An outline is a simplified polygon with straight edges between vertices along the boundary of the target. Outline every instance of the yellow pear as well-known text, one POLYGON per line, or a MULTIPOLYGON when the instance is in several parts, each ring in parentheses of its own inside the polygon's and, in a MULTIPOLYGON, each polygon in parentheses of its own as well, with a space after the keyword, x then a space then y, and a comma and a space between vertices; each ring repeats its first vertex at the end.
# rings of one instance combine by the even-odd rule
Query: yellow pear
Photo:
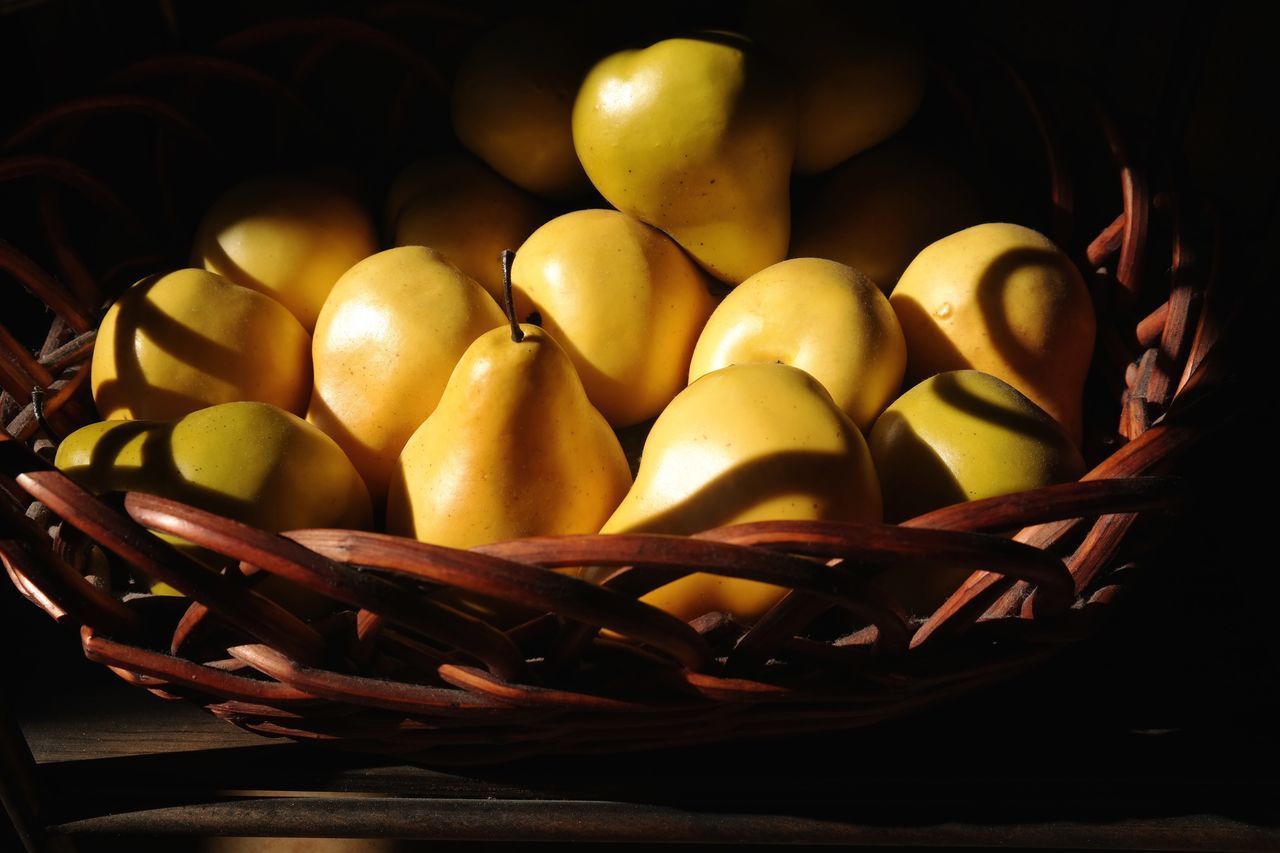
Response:
MULTIPOLYGON (((880 416, 870 433, 869 446, 879 476, 888 521, 902 521, 950 504, 1002 495, 1078 479, 1085 471, 1083 458, 1060 424, 1017 390, 997 378, 973 369, 938 374, 909 389, 880 416)), ((970 572, 944 566, 895 568, 879 576, 877 584, 913 612, 931 612, 970 572)))
MULTIPOLYGON (((337 445, 327 436, 297 416, 265 403, 235 402, 205 408, 175 420, 106 421, 87 425, 68 436, 59 446, 54 464, 83 487, 95 492, 140 491, 187 503, 272 532, 318 527, 367 529, 372 525, 371 504, 363 481, 337 445)), ((299 612, 316 613, 327 606, 322 599, 274 578, 263 578, 263 590, 299 612)), ((226 561, 177 537, 161 535, 190 555, 213 567, 226 561)), ((178 595, 171 586, 147 581, 153 594, 178 595)))
POLYGON ((699 337, 689 369, 689 382, 728 365, 761 362, 778 362, 803 369, 819 381, 842 410, 865 432, 900 390, 907 357, 905 341, 894 312, 874 282, 855 269, 833 261, 811 258, 786 260, 758 272, 729 293, 713 313, 699 337))
POLYGON ((233 282, 271 295, 292 312, 308 331, 312 330, 329 290, 348 268, 379 249, 374 222, 360 204, 343 191, 323 183, 290 176, 270 176, 247 181, 230 189, 211 207, 200 224, 193 249, 193 264, 222 275, 233 282))
POLYGON ((591 188, 573 147, 571 120, 574 98, 589 63, 571 24, 521 16, 507 21, 479 38, 464 58, 456 75, 451 102, 453 126, 460 142, 514 184, 539 195, 557 198, 583 194, 591 188))
POLYGON ((137 490, 188 503, 273 532, 308 527, 366 528, 371 524, 370 501, 363 482, 340 448, 327 436, 297 416, 265 403, 237 402, 208 407, 171 421, 107 421, 91 424, 72 433, 59 445, 55 465, 91 492, 137 490))
POLYGON ((791 246, 791 257, 819 257, 839 261, 866 274, 888 294, 912 259, 931 242, 981 221, 978 194, 946 162, 918 147, 891 141, 854 158, 824 178, 812 197, 797 211, 791 246))
MULTIPOLYGON (((634 485, 602 529, 603 533, 641 532, 687 534, 740 522, 785 519, 814 519, 877 522, 881 517, 881 495, 864 437, 817 380, 802 370, 778 363, 733 365, 703 376, 680 393, 656 420, 646 442, 634 485)), ((786 592, 769 584, 697 573, 652 590, 642 599, 687 621, 709 611, 725 611, 746 622, 758 618, 786 592)), ((588 568, 586 577, 598 581, 609 571, 588 568)))
POLYGON ((534 232, 517 253, 512 272, 518 316, 537 310, 545 327, 570 356, 591 401, 614 427, 623 427, 653 417, 684 387, 693 346, 712 309, 712 300, 702 273, 667 235, 621 212, 610 210, 583 210, 559 216, 534 232))
POLYGON ((315 384, 306 418, 338 442, 365 480, 376 505, 383 505, 388 479, 404 444, 436 406, 458 360, 476 338, 503 322, 503 312, 483 288, 434 250, 411 245, 375 254, 352 267, 335 285, 318 319, 313 344, 315 384))
POLYGON ((503 326, 478 337, 459 362, 435 410, 410 438, 397 462, 388 494, 387 525, 389 532, 444 546, 467 548, 517 537, 595 532, 619 503, 631 482, 630 470, 619 442, 601 414, 590 403, 569 359, 550 335, 538 326, 503 326))
POLYGON ((923 99, 927 77, 923 52, 859 6, 827 0, 793 0, 787 3, 759 2, 749 4, 746 29, 751 36, 778 55, 794 77, 799 109, 795 170, 803 175, 822 172, 894 135, 913 117, 923 99))
POLYGON ((1080 444, 1083 389, 1094 347, 1096 323, 1089 293, 1078 269, 1052 241, 1034 230, 1015 224, 987 223, 963 230, 928 245, 909 265, 889 298, 902 326, 908 349, 908 379, 919 380, 943 371, 972 368, 994 375, 1015 387, 1062 424, 1073 441, 1080 444))
POLYGON ((427 246, 440 252, 466 274, 481 284, 497 302, 502 301, 502 279, 497 259, 502 251, 517 248, 547 217, 541 204, 469 156, 441 155, 419 161, 400 173, 389 193, 388 207, 396 246, 427 246))
POLYGON ((790 94, 749 40, 731 34, 709 33, 695 37, 664 40, 646 49, 624 51, 604 59, 587 74, 572 110, 575 149, 592 183, 614 207, 667 232, 708 272, 731 285, 786 257, 790 228, 789 183, 796 127, 790 94))
POLYGON ((310 386, 310 337, 293 315, 275 300, 204 270, 186 269, 143 279, 127 290, 108 310, 98 331, 91 367, 91 388, 99 413, 105 419, 171 419, 211 405, 244 400, 267 402, 298 414, 305 408, 310 386))

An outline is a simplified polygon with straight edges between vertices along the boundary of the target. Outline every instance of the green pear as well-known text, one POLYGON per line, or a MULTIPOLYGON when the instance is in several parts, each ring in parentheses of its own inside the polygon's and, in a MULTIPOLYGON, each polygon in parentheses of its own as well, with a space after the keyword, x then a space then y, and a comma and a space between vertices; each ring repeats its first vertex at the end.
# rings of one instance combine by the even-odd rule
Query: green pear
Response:
POLYGON ((1061 425, 1027 397, 1002 380, 977 370, 960 370, 935 375, 911 388, 882 413, 870 432, 870 448, 881 481, 887 517, 892 521, 901 521, 950 504, 1006 494, 1076 479, 1084 472, 1082 456, 1061 425))
MULTIPOLYGON (((883 491, 886 519, 899 522, 954 503, 1014 493, 1080 478, 1086 463, 1060 424, 1028 398, 1002 380, 974 369, 940 373, 914 386, 886 409, 870 432, 869 445, 883 491)), ((916 565, 887 570, 876 579, 877 585, 914 613, 931 613, 970 573, 943 565, 916 565)))
MULTIPOLYGON (((201 409, 172 421, 118 420, 89 424, 68 436, 59 446, 54 464, 82 487, 94 492, 138 491, 180 501, 271 532, 320 527, 367 529, 372 526, 371 500, 361 477, 332 439, 299 417, 266 403, 234 402, 201 409)), ((328 609, 327 601, 272 576, 261 577, 262 590, 301 614, 315 615, 328 609)), ((226 560, 174 536, 160 536, 205 565, 220 569, 226 560)), ((154 594, 178 595, 171 586, 143 579, 154 594)))
POLYGON ((790 234, 789 182, 795 143, 794 107, 789 91, 749 40, 732 34, 708 33, 696 37, 665 40, 643 50, 627 50, 605 58, 587 74, 573 109, 573 140, 578 155, 592 183, 614 207, 669 233, 708 273, 732 285, 785 258, 790 234))
POLYGON ((362 480, 338 445, 321 431, 295 415, 265 403, 235 402, 200 409, 174 421, 106 421, 87 425, 68 436, 59 446, 54 464, 90 492, 139 490, 187 503, 272 532, 309 527, 368 528, 371 524, 370 498, 362 480))

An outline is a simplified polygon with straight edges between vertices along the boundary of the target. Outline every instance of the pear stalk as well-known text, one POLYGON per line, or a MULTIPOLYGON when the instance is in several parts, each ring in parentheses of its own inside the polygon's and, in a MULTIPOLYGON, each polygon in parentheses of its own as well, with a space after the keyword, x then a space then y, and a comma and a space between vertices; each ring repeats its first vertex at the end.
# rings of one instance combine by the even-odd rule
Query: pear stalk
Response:
POLYGON ((513 342, 521 343, 525 336, 518 323, 514 307, 511 276, 511 270, 515 254, 512 250, 506 249, 500 253, 503 275, 504 308, 511 328, 511 335, 513 342))

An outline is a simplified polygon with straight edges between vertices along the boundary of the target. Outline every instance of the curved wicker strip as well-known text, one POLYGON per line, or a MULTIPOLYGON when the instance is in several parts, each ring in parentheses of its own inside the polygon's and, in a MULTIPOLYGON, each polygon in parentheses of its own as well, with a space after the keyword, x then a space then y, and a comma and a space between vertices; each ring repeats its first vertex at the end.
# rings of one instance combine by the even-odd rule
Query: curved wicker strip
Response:
MULTIPOLYGON (((534 537, 482 547, 476 550, 549 567, 600 566, 628 566, 633 582, 628 584, 628 591, 636 595, 695 570, 804 590, 824 598, 874 622, 880 630, 880 644, 888 651, 904 649, 907 635, 905 617, 900 608, 877 607, 866 600, 870 593, 864 579, 840 566, 828 566, 818 562, 707 539, 650 534, 619 534, 603 536, 534 537), (637 568, 650 569, 642 581, 637 579, 637 568)), ((617 587, 612 578, 606 585, 617 587)))
POLYGON ((451 612, 377 576, 356 571, 323 557, 291 541, 194 507, 146 494, 128 492, 124 505, 133 519, 150 528, 177 535, 190 542, 263 569, 350 606, 384 614, 400 624, 443 639, 465 642, 464 649, 500 672, 514 676, 523 670, 524 661, 512 643, 501 633, 461 613, 451 612))
POLYGON ((314 701, 317 697, 280 683, 247 678, 227 672, 215 667, 199 665, 178 657, 161 654, 100 637, 86 625, 82 630, 82 643, 86 657, 99 662, 151 677, 159 684, 184 686, 201 693, 247 701, 276 702, 314 701))
POLYGON ((271 76, 245 64, 224 58, 190 53, 174 53, 139 60, 108 76, 103 85, 111 87, 129 86, 153 80, 169 81, 176 77, 185 79, 196 78, 217 80, 259 92, 293 113, 301 115, 308 112, 306 105, 294 91, 271 76))
POLYGON ((391 57, 424 78, 431 81, 440 93, 447 92, 447 85, 442 74, 438 68, 391 33, 365 23, 337 17, 284 18, 256 26, 221 40, 215 46, 215 50, 224 53, 237 53, 272 45, 283 40, 318 36, 338 42, 357 44, 391 57))
POLYGON ((206 148, 213 147, 197 126, 184 115, 163 101, 145 96, 108 94, 87 97, 63 102, 48 110, 29 119, 0 143, 0 147, 15 148, 26 146, 41 137, 69 124, 82 122, 89 118, 133 113, 168 126, 183 133, 206 148))
POLYGON ((592 584, 553 572, 541 571, 503 557, 501 549, 492 547, 466 552, 381 534, 346 531, 291 531, 288 536, 321 553, 353 563, 390 570, 524 606, 554 612, 639 639, 665 651, 694 669, 703 665, 710 656, 706 647, 688 626, 665 613, 592 584))
POLYGON ((293 660, 271 647, 260 645, 244 645, 227 649, 231 654, 272 678, 310 694, 372 707, 408 712, 447 715, 489 714, 508 711, 510 704, 465 691, 425 686, 345 674, 308 667, 293 660))
POLYGON ((314 659, 323 656, 323 641, 313 630, 277 604, 211 572, 111 509, 58 471, 28 472, 19 476, 18 483, 36 498, 95 540, 153 577, 170 585, 189 596, 205 602, 222 618, 254 637, 292 651, 301 658, 314 659))
POLYGON ((1188 485, 1179 479, 1166 477, 1131 477, 1116 479, 1094 479, 1048 486, 1038 489, 958 504, 942 508, 903 522, 900 526, 976 532, 1005 530, 1050 522, 1060 519, 1094 516, 1103 512, 1165 510, 1175 510, 1185 506, 1190 497, 1188 485))

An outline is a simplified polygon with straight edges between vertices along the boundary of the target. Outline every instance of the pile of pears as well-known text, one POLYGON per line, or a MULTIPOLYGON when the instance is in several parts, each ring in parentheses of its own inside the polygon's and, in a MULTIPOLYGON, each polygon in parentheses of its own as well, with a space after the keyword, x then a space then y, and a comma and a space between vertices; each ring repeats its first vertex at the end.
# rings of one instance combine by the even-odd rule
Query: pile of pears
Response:
MULTIPOLYGON (((747 34, 716 32, 669 39, 586 63, 563 29, 525 20, 497 28, 479 41, 457 71, 451 117, 464 153, 435 155, 408 166, 390 186, 380 222, 344 187, 319 179, 284 174, 244 181, 213 203, 194 238, 192 266, 138 281, 105 313, 93 355, 91 388, 102 419, 61 442, 56 464, 88 489, 152 491, 276 532, 309 527, 375 529, 462 549, 519 537, 598 533, 692 534, 722 525, 779 518, 896 523, 951 504, 1079 478, 1082 398, 1095 332, 1090 298, 1076 266, 1048 238, 1020 224, 982 222, 964 181, 895 137, 919 107, 927 78, 921 53, 900 37, 760 5, 747 15, 747 34), (792 217, 791 186, 796 174, 818 189, 792 217), (622 441, 643 446, 636 465, 622 441)), ((785 593, 760 583, 694 573, 647 593, 646 602, 688 620, 716 610, 750 624, 785 593)), ((883 580, 910 609, 927 613, 950 589, 883 580)), ((578 574, 595 581, 608 573, 585 566, 578 574)))

